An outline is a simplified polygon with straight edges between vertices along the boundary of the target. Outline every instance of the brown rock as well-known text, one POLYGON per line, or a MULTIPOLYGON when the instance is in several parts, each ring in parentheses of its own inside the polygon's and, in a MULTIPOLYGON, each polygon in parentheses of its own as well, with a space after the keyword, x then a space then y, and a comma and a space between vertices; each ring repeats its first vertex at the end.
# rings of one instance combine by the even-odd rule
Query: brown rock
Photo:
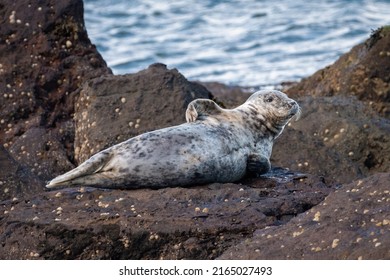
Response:
POLYGON ((254 230, 268 226, 283 224, 296 215, 318 204, 331 190, 321 178, 276 169, 271 178, 248 178, 240 184, 215 184, 185 188, 167 188, 158 190, 142 189, 129 191, 96 189, 90 188, 56 190, 32 196, 23 200, 3 202, 0 208, 3 217, 0 221, 0 259, 211 259, 217 257, 226 249, 239 241, 251 236, 254 230))
POLYGON ((201 84, 207 88, 213 95, 216 100, 215 101, 219 103, 223 108, 233 108, 238 106, 244 103, 250 96, 254 91, 254 89, 237 86, 228 86, 224 84, 216 82, 201 82, 201 84))
MULTIPOLYGON (((102 58, 88 39, 83 20, 83 5, 82 0, 46 1, 0 1, 0 32, 1 36, 0 47, 1 58, 0 65, 0 143, 8 149, 14 144, 19 137, 34 127, 42 127, 46 129, 57 129, 57 133, 61 134, 60 127, 72 125, 69 121, 73 113, 75 92, 82 83, 90 78, 112 73, 102 58)), ((64 145, 72 145, 74 134, 62 134, 64 145)), ((67 166, 72 158, 73 151, 67 150, 68 160, 59 166, 67 166)), ((65 171, 51 168, 49 173, 65 171)), ((20 157, 19 153, 12 153, 15 158, 20 157)), ((45 150, 35 151, 45 154, 45 150)))
MULTIPOLYGON (((23 167, 18 164, 4 148, 0 146, 0 201, 12 200, 12 199, 16 201, 27 195, 35 194, 43 190, 44 182, 40 180, 34 175, 30 172, 28 168, 23 167)), ((0 220, 2 215, 0 214, 0 220)))
POLYGON ((32 172, 42 178, 51 180, 53 172, 60 170, 68 170, 74 167, 69 161, 69 159, 63 145, 61 136, 58 132, 58 130, 48 130, 42 127, 35 127, 31 128, 18 138, 16 138, 14 143, 11 147, 10 152, 18 162, 30 167, 32 172))
POLYGON ((324 177, 338 183, 345 183, 377 173, 390 170, 390 137, 390 123, 388 119, 379 117, 376 113, 365 106, 363 102, 351 97, 340 96, 328 97, 312 97, 308 96, 299 98, 298 102, 302 108, 302 118, 297 122, 292 121, 275 143, 271 159, 271 163, 287 168, 324 177))
POLYGON ((79 163, 85 160, 95 153, 103 149, 145 132, 165 127, 176 125, 185 122, 185 113, 188 103, 197 98, 212 98, 211 94, 201 85, 190 82, 175 69, 169 70, 162 64, 153 64, 147 69, 134 74, 119 76, 107 76, 94 79, 85 84, 76 103, 75 122, 76 127, 75 150, 76 159, 79 163))
MULTIPOLYGON (((378 30, 365 44, 356 47, 332 66, 291 87, 289 94, 298 98, 303 110, 302 119, 288 127, 274 145, 272 164, 319 175, 326 178, 298 173, 276 168, 267 177, 247 178, 236 184, 213 184, 188 188, 142 189, 130 191, 85 188, 42 191, 42 182, 32 172, 46 179, 70 169, 74 162, 74 143, 76 126, 76 156, 80 162, 97 151, 143 132, 184 122, 184 114, 187 104, 195 98, 213 98, 203 86, 189 82, 176 70, 168 70, 164 65, 156 64, 136 74, 121 76, 103 75, 112 73, 88 38, 84 27, 82 0, 24 2, 19 0, 0 4, 1 23, 0 60, 0 142, 8 151, 0 147, 0 259, 202 259, 225 258, 308 258, 312 259, 365 258, 389 258, 389 215, 388 190, 389 174, 374 174, 389 169, 389 120, 378 116, 368 105, 384 116, 388 115, 388 28, 378 30), (340 183, 371 175, 375 175, 342 187, 321 203, 331 190, 340 183)), ((208 82, 208 87, 227 109, 244 103, 249 94, 247 90, 208 82)))
POLYGON ((343 55, 332 65, 318 71, 313 75, 288 89, 288 93, 294 95, 329 96, 339 95, 356 96, 361 100, 365 101, 383 116, 390 118, 390 33, 390 25, 376 30, 367 41, 354 47, 349 52, 343 55))
POLYGON ((390 173, 383 173, 374 175, 363 180, 359 180, 344 186, 329 195, 323 202, 293 219, 286 224, 278 227, 271 227, 256 231, 253 237, 240 244, 229 249, 219 259, 390 259, 390 200, 389 189, 390 173))

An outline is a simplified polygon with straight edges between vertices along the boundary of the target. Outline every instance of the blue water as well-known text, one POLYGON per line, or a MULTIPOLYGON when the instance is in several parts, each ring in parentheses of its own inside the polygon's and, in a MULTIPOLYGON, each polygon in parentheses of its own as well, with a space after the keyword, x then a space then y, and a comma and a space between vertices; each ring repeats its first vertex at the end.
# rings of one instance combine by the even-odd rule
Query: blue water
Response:
POLYGON ((167 64, 168 68, 176 68, 190 80, 217 81, 232 85, 253 86, 275 85, 285 81, 297 81, 332 63, 341 55, 357 44, 364 41, 372 31, 385 24, 390 24, 390 1, 359 0, 351 1, 341 1, 327 0, 317 1, 297 0, 293 1, 281 0, 276 1, 264 0, 221 1, 217 0, 180 0, 174 1, 160 0, 84 0, 86 25, 89 36, 115 74, 134 73, 156 62, 167 64))

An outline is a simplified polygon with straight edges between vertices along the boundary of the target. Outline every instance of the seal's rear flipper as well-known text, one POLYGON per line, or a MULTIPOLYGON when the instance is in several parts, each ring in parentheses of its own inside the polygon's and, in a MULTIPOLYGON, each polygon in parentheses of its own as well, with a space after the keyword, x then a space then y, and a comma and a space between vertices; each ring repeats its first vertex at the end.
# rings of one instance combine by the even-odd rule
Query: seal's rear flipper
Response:
POLYGON ((201 117, 205 117, 209 115, 215 115, 219 114, 223 112, 223 109, 220 107, 213 101, 209 99, 196 99, 189 103, 189 104, 186 111, 186 119, 188 123, 190 122, 194 122, 197 120, 201 119, 201 117))
POLYGON ((68 172, 55 178, 48 182, 45 188, 52 188, 60 186, 68 186, 84 184, 89 185, 93 185, 93 182, 88 181, 82 178, 94 178, 88 175, 95 175, 105 167, 111 158, 110 153, 104 151, 96 154, 76 168, 71 170, 68 172))

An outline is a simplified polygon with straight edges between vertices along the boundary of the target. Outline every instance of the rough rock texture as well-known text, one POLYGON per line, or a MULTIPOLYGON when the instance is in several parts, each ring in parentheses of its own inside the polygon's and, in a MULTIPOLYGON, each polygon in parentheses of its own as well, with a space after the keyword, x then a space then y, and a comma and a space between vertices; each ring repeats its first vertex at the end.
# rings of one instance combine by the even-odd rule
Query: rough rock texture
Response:
POLYGON ((390 178, 390 173, 379 173, 365 179, 356 181, 341 188, 330 194, 323 202, 304 213, 297 216, 284 225, 276 227, 274 226, 256 231, 253 237, 229 249, 223 253, 220 259, 390 259, 390 190, 389 186, 390 178))
POLYGON ((361 100, 365 101, 383 116, 390 118, 390 25, 377 29, 367 41, 354 47, 352 50, 342 56, 332 65, 318 71, 313 75, 305 79, 288 90, 288 94, 297 95, 326 96, 344 95, 351 96, 356 96, 361 100))
POLYGON ((185 113, 188 103, 197 98, 212 98, 211 94, 201 85, 190 82, 175 69, 169 70, 162 64, 153 64, 147 69, 134 74, 119 76, 107 76, 91 80, 83 86, 76 104, 75 121, 76 128, 75 151, 76 160, 80 163, 87 159, 93 154, 103 149, 145 132, 165 127, 176 125, 185 122, 185 113))
POLYGON ((331 190, 321 178, 288 172, 277 168, 270 178, 253 178, 245 180, 240 184, 214 184, 184 188, 167 188, 158 190, 142 189, 132 191, 110 190, 102 190, 90 188, 56 190, 32 196, 25 200, 16 199, 3 202, 0 206, 3 216, 0 220, 0 259, 214 259, 238 240, 251 236, 254 230, 268 226, 283 224, 296 215, 303 212, 322 201, 331 190))
MULTIPOLYGON (((19 197, 19 199, 25 196, 38 193, 43 191, 44 187, 44 182, 43 182, 31 172, 28 168, 20 166, 3 147, 0 146, 0 201, 11 200, 15 198, 19 197)), ((0 221, 1 219, 1 213, 0 215, 0 221)))
MULTIPOLYGON (((380 29, 364 44, 358 46, 333 65, 290 87, 289 94, 301 103, 303 113, 300 121, 291 123, 276 142, 271 160, 274 166, 282 166, 298 172, 275 168, 267 177, 247 178, 236 184, 213 184, 186 188, 142 189, 129 191, 82 188, 43 191, 42 181, 72 168, 76 162, 74 155, 81 161, 94 152, 142 132, 183 122, 185 106, 196 97, 211 98, 210 93, 198 84, 188 82, 182 75, 159 64, 132 75, 114 76, 91 44, 84 29, 82 2, 78 0, 53 1, 43 0, 28 3, 18 0, 9 3, 0 0, 0 145, 0 224, 0 259, 137 259, 292 258, 330 259, 349 258, 389 259, 389 199, 390 163, 388 103, 389 63, 389 28, 380 29)), ((248 97, 247 89, 227 87, 216 83, 206 83, 219 103, 229 108, 239 105, 248 97)))
POLYGON ((55 129, 47 129, 43 127, 32 127, 21 136, 15 139, 11 149, 10 150, 16 161, 25 165, 35 174, 41 178, 47 179, 52 177, 54 173, 72 169, 74 166, 69 160, 67 152, 63 144, 60 133, 55 129))
POLYGON ((338 96, 330 97, 315 97, 308 96, 297 99, 302 108, 302 115, 300 120, 296 122, 291 122, 285 131, 275 142, 271 162, 279 166, 288 167, 294 170, 322 176, 337 183, 346 183, 380 172, 390 171, 390 121, 379 116, 362 102, 353 97, 338 96))
POLYGON ((110 73, 111 71, 88 38, 83 19, 83 3, 79 0, 56 1, 52 0, 40 1, 2 1, 0 3, 0 81, 0 144, 4 145, 10 151, 14 158, 32 168, 44 178, 50 178, 53 172, 62 172, 68 169, 72 162, 73 152, 72 148, 74 135, 72 116, 74 109, 74 99, 81 84, 88 79, 110 73), (63 147, 61 153, 67 156, 56 159, 51 157, 44 147, 52 144, 58 148, 63 147), (23 153, 20 147, 27 147, 32 143, 42 143, 28 153, 23 153), (33 131, 37 126, 50 131, 49 135, 45 135, 45 130, 40 133, 33 131))

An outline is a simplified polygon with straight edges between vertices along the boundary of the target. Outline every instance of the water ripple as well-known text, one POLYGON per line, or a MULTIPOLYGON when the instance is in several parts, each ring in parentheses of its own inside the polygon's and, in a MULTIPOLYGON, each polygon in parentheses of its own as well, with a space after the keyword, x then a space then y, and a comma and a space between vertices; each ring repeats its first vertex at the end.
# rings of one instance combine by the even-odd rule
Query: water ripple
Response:
POLYGON ((144 69, 150 64, 160 62, 167 64, 169 68, 177 68, 190 80, 217 81, 229 84, 249 86, 274 85, 284 81, 298 80, 335 61, 337 57, 368 37, 372 30, 389 23, 390 1, 359 0, 347 1, 324 0, 312 2, 301 0, 292 1, 282 0, 277 1, 261 0, 232 0, 228 1, 216 0, 190 1, 181 0, 171 1, 145 0, 84 0, 86 26, 91 39, 116 74, 131 73, 144 69))

